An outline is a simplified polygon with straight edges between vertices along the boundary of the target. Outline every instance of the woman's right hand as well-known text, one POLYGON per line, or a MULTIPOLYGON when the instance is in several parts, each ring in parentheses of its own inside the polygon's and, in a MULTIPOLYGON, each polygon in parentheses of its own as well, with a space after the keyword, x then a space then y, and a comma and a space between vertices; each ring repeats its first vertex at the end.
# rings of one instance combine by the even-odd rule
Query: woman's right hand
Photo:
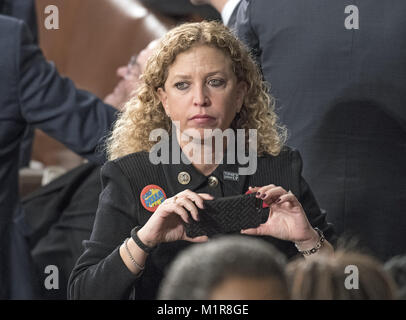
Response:
POLYGON ((208 236, 202 236, 191 238, 187 236, 182 220, 188 224, 190 218, 187 211, 189 211, 193 219, 197 221, 199 220, 197 207, 203 209, 203 200, 213 200, 214 197, 206 193, 196 193, 187 189, 179 193, 173 197, 167 199, 160 205, 147 222, 138 232, 138 236, 143 243, 148 246, 153 247, 159 243, 176 241, 177 240, 185 240, 193 242, 203 242, 208 240, 208 236))

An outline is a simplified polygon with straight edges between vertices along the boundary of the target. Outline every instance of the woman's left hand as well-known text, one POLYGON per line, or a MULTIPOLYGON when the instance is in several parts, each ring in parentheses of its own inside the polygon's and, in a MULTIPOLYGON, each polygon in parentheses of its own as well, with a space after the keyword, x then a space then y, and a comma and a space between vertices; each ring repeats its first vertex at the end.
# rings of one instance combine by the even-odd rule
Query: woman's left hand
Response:
POLYGON ((317 232, 312 228, 300 203, 292 192, 286 190, 281 187, 273 185, 266 185, 268 186, 250 188, 251 193, 257 193, 256 197, 262 199, 265 203, 269 205, 269 216, 267 221, 256 228, 253 228, 242 230, 241 233, 251 235, 261 235, 272 236, 279 239, 291 241, 298 244, 310 241, 318 238, 317 232))

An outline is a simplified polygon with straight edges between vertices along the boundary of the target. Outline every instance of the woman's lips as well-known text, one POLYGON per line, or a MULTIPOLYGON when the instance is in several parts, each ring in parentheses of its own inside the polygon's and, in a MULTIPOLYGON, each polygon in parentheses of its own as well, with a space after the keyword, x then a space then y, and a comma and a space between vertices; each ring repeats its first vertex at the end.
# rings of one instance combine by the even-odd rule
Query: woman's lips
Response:
POLYGON ((215 118, 207 115, 198 115, 194 116, 190 119, 199 124, 202 124, 210 122, 214 120, 215 120, 215 118))

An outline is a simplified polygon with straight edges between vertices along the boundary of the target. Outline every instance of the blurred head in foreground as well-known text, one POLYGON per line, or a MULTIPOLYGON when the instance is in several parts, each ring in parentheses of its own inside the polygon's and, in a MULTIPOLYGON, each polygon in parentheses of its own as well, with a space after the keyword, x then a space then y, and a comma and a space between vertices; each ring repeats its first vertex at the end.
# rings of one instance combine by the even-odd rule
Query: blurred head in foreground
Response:
POLYGON ((192 246, 181 253, 171 265, 161 285, 158 297, 162 299, 185 300, 257 300, 288 299, 288 288, 284 270, 285 266, 285 257, 271 245, 262 240, 239 236, 225 236, 210 241, 206 243, 192 246))
POLYGON ((382 264, 369 255, 341 250, 330 256, 321 255, 313 258, 312 260, 297 260, 288 264, 287 271, 290 284, 291 294, 292 299, 309 300, 370 300, 381 299, 388 300, 395 299, 395 286, 392 279, 383 268, 382 264))

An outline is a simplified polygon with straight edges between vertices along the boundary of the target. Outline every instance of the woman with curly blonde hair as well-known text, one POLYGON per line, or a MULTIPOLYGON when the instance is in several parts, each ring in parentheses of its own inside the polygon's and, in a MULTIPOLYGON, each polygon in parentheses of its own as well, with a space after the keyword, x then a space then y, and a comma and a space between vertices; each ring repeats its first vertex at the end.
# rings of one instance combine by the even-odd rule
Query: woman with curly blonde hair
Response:
POLYGON ((273 100, 268 94, 258 68, 241 42, 224 26, 214 21, 180 25, 168 33, 148 61, 137 96, 127 103, 108 141, 109 161, 102 168, 103 186, 91 239, 84 243, 85 251, 77 262, 69 281, 69 297, 76 299, 151 299, 156 297, 158 288, 167 266, 182 249, 194 242, 203 242, 215 234, 230 232, 261 236, 290 257, 300 253, 310 258, 320 252, 329 253, 333 250, 328 241, 333 235, 332 228, 318 207, 310 189, 301 175, 302 162, 299 153, 284 145, 285 129, 277 124, 277 118, 273 109, 273 100), (242 160, 246 154, 246 146, 255 152, 256 170, 249 174, 241 174, 242 160), (253 222, 256 208, 246 207, 245 203, 255 198, 262 203, 264 220, 253 222), (223 206, 216 218, 210 210, 200 211, 210 206, 217 206, 225 201, 232 209, 223 206), (221 135, 220 151, 227 151, 227 156, 217 161, 217 135, 221 135), (160 159, 170 160, 157 162, 150 157, 153 152, 160 159), (228 132, 235 139, 224 139, 223 132, 228 132), (243 149, 233 149, 234 144, 243 145, 243 149), (176 162, 176 154, 184 160, 176 162), (156 143, 157 130, 161 139, 156 143), (223 212, 230 214, 223 220, 223 212), (232 215, 236 221, 227 220, 232 215), (242 206, 247 208, 239 213, 242 206))
POLYGON ((170 132, 171 128, 171 120, 166 114, 158 95, 157 88, 163 87, 166 80, 168 67, 172 64, 179 53, 184 52, 197 45, 205 45, 220 49, 231 59, 231 67, 236 77, 238 82, 243 82, 248 85, 242 108, 238 116, 230 126, 234 129, 257 129, 258 149, 259 154, 266 152, 273 155, 278 155, 286 139, 286 129, 278 125, 276 115, 274 111, 274 100, 267 92, 267 86, 262 80, 262 75, 242 43, 235 38, 225 27, 218 23, 212 22, 200 24, 188 24, 170 31, 152 56, 143 74, 143 83, 138 91, 138 95, 127 103, 123 114, 116 123, 112 134, 108 142, 108 153, 111 160, 139 151, 149 151, 156 142, 149 139, 150 131, 158 128, 162 128, 170 132))

